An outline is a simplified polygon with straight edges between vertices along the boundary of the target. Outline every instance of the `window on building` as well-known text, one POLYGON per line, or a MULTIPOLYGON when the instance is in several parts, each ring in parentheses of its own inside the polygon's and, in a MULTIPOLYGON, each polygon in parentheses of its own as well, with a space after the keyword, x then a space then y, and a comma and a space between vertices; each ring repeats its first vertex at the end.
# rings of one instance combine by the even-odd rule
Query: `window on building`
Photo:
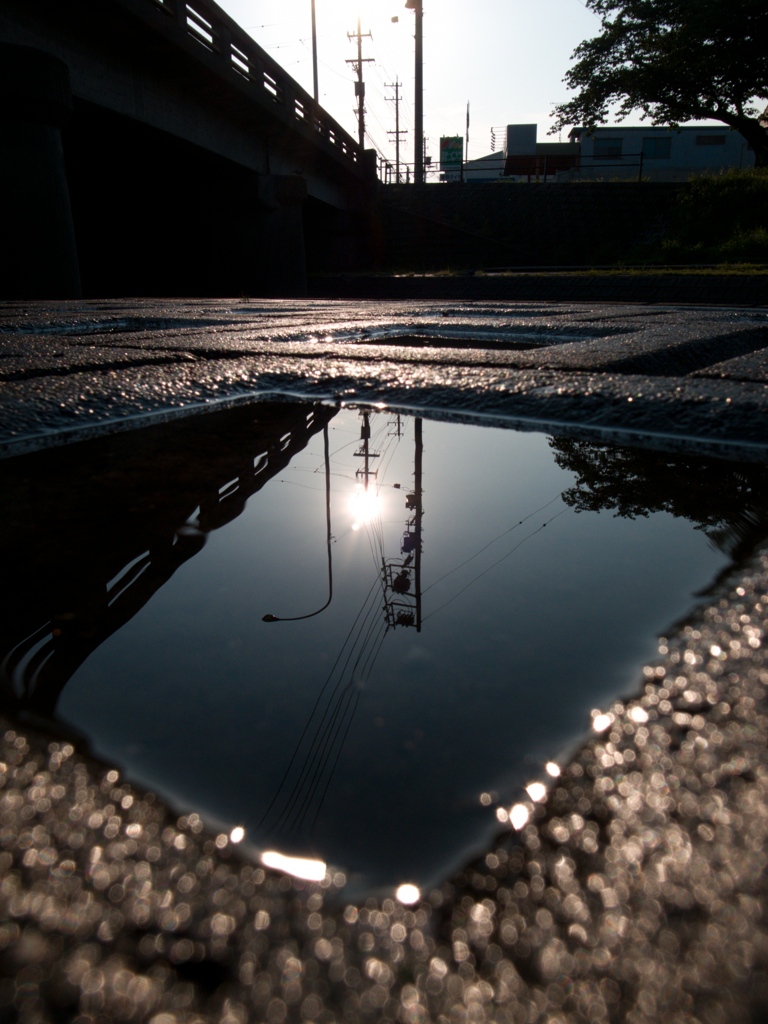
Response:
POLYGON ((643 138, 642 149, 643 160, 648 160, 669 159, 671 154, 671 137, 655 136, 643 138))
POLYGON ((595 138, 593 153, 595 159, 607 159, 620 160, 622 156, 622 139, 600 138, 595 138))
POLYGON ((696 146, 724 146, 726 143, 726 139, 725 135, 720 135, 709 134, 705 135, 696 135, 696 146))

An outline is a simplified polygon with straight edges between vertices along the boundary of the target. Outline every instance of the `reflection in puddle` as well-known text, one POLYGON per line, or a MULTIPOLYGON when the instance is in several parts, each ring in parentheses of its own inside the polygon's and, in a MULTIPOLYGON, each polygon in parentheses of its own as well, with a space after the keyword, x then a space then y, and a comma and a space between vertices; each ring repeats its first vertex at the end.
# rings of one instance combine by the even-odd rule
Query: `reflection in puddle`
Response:
POLYGON ((503 822, 518 827, 559 771, 555 756, 589 727, 600 729, 599 708, 636 683, 642 663, 656 654, 655 637, 690 607, 693 595, 766 536, 766 468, 367 411, 288 403, 256 405, 2 463, 8 602, 0 629, 3 702, 9 713, 86 737, 95 751, 183 808, 197 810, 239 842, 295 872, 325 873, 327 863, 348 870, 352 891, 404 884, 424 886, 468 855, 503 822))

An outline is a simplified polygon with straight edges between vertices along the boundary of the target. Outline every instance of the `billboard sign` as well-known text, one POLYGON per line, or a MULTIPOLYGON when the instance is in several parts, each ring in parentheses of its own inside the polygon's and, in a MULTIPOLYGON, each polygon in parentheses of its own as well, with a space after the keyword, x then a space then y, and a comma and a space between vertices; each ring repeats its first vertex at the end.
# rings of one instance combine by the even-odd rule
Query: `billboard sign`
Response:
POLYGON ((463 139, 460 135, 456 137, 440 137, 440 167, 441 171, 460 171, 463 158, 463 139))

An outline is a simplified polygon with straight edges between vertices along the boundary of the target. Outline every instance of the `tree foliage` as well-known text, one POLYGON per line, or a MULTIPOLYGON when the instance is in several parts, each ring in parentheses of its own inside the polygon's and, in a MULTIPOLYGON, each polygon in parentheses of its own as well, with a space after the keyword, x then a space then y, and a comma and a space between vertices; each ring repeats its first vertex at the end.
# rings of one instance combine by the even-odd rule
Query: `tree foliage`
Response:
POLYGON ((758 166, 768 166, 768 132, 759 121, 768 93, 768 2, 764 0, 586 0, 586 5, 601 19, 601 34, 580 44, 573 54, 575 62, 565 75, 565 82, 577 95, 554 109, 554 131, 569 125, 580 125, 588 129, 606 122, 613 106, 620 120, 636 110, 655 124, 673 126, 690 120, 719 120, 741 133, 755 152, 758 166))

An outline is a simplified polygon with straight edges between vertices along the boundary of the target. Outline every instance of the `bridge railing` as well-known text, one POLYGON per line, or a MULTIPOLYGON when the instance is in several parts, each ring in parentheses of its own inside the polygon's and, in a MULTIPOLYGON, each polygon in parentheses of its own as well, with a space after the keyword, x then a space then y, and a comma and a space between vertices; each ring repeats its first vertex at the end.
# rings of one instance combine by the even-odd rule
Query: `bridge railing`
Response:
POLYGON ((147 4, 156 8, 173 18, 179 28, 211 55, 222 63, 228 72, 232 72, 253 85, 260 94, 260 99, 273 102, 299 124, 304 124, 331 145, 335 151, 352 164, 362 165, 362 152, 357 142, 332 118, 241 28, 211 0, 142 0, 147 4))

